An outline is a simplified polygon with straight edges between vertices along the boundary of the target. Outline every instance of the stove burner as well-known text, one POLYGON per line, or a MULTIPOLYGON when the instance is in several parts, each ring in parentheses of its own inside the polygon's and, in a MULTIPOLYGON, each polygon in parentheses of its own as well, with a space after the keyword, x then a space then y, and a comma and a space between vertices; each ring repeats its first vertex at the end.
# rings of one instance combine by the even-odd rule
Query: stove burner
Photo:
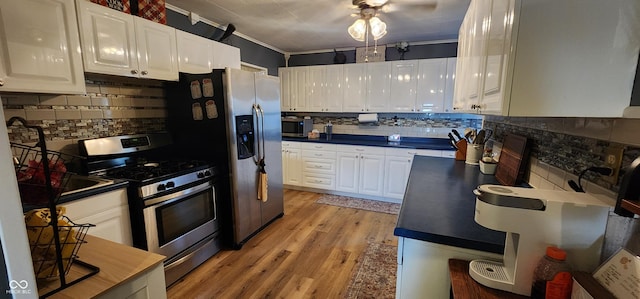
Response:
POLYGON ((194 168, 209 165, 201 161, 191 160, 187 161, 183 161, 169 160, 171 161, 143 162, 145 163, 127 165, 122 167, 107 171, 107 176, 113 178, 133 180, 141 181, 166 176, 176 175, 194 168))

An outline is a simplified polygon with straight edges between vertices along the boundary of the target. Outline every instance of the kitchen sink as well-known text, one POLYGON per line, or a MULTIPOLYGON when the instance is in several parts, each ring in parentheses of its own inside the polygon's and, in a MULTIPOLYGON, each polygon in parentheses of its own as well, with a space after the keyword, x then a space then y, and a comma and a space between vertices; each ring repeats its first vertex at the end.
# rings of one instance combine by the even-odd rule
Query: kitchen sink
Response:
POLYGON ((62 196, 83 191, 89 190, 109 185, 115 183, 111 180, 90 176, 75 175, 71 175, 68 180, 64 189, 61 195, 62 196))

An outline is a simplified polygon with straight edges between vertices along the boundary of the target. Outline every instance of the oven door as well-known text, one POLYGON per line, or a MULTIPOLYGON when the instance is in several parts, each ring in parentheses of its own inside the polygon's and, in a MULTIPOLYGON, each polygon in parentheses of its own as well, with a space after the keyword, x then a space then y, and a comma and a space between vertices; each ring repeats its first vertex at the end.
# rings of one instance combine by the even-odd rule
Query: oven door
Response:
POLYGON ((145 207, 143 211, 146 229, 147 247, 149 251, 171 257, 192 246, 211 235, 218 230, 218 222, 216 213, 215 190, 211 181, 197 186, 145 201, 145 207))

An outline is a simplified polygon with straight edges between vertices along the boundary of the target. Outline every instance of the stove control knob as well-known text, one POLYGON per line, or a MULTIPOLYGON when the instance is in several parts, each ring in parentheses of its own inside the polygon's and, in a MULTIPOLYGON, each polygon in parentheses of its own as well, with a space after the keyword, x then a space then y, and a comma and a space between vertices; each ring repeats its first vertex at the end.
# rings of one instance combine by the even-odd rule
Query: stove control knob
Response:
POLYGON ((211 176, 212 175, 211 171, 207 170, 204 172, 205 177, 206 176, 211 176))
POLYGON ((197 178, 201 178, 200 179, 205 177, 206 174, 202 172, 198 172, 200 173, 197 173, 197 178))
POLYGON ((159 184, 157 187, 157 191, 162 191, 166 190, 165 184, 159 184))
POLYGON ((173 188, 175 187, 175 183, 172 181, 170 181, 166 183, 166 188, 173 188))

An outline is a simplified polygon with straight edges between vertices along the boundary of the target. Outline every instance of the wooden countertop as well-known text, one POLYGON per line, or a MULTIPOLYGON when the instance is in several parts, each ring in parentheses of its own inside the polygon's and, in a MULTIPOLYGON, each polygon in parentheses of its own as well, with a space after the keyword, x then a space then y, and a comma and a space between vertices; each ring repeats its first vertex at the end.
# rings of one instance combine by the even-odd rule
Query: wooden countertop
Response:
POLYGON ((516 299, 529 298, 529 297, 513 293, 487 287, 476 282, 469 274, 469 261, 454 259, 449 259, 449 268, 451 283, 452 298, 457 299, 516 299))
MULTIPOLYGON (((166 256, 164 256, 88 235, 87 234, 85 240, 87 243, 81 245, 78 255, 80 260, 100 268, 100 272, 90 277, 54 294, 46 298, 93 298, 102 294, 112 288, 125 282, 163 262, 166 256)), ((66 277, 70 281, 79 276, 87 272, 86 268, 74 264, 66 277)), ((57 280, 46 284, 39 283, 39 294, 45 294, 48 290, 55 289, 59 284, 57 280)))

